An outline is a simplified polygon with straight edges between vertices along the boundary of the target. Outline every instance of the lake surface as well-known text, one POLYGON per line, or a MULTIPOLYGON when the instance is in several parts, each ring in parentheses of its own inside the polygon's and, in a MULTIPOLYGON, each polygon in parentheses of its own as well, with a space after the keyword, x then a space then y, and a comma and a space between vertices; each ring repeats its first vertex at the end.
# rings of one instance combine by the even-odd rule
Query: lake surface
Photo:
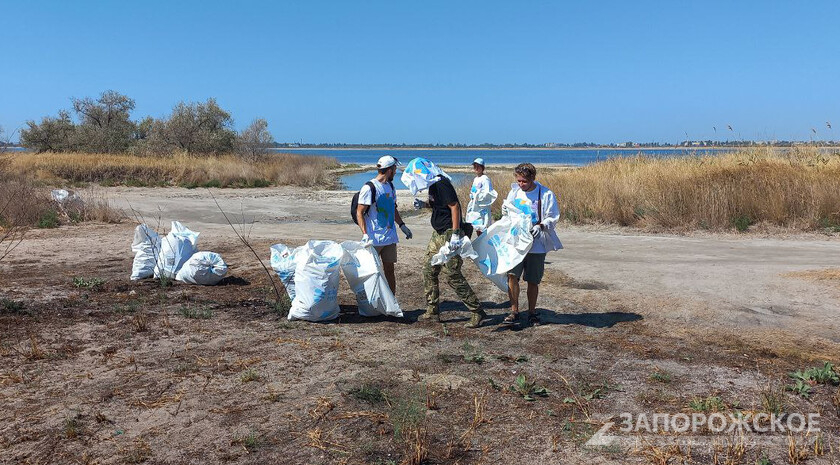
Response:
POLYGON ((503 149, 478 150, 460 149, 308 149, 283 148, 274 150, 279 152, 328 156, 336 158, 340 163, 375 164, 379 157, 387 154, 396 157, 404 164, 416 157, 423 157, 442 165, 470 165, 473 159, 479 157, 484 158, 486 165, 510 165, 526 162, 537 164, 559 164, 580 166, 617 157, 632 157, 640 154, 652 157, 676 157, 730 152, 734 149, 631 149, 503 149))
MULTIPOLYGON (((356 173, 342 176, 340 180, 343 185, 345 190, 354 191, 360 190, 365 183, 376 177, 378 171, 372 170, 366 172, 356 173)), ((448 173, 452 178, 452 182, 456 185, 463 181, 472 179, 475 175, 467 173, 448 173)), ((393 181, 395 189, 409 189, 401 182, 400 177, 402 170, 398 170, 397 175, 393 181)))

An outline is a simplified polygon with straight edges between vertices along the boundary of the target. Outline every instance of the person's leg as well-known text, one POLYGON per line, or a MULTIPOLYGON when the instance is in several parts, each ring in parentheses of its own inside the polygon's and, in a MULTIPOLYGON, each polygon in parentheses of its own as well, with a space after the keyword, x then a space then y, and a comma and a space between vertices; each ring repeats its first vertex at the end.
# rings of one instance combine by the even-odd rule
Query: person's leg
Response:
POLYGON ((391 262, 387 262, 383 261, 383 270, 386 279, 392 292, 396 295, 395 263, 391 262))
POLYGON ((536 310, 536 306, 539 292, 539 287, 544 273, 545 253, 539 254, 527 254, 524 278, 527 283, 528 313, 530 322, 536 324, 540 323, 536 310))
POLYGON ((515 315, 519 313, 519 296, 520 292, 519 279, 515 274, 510 273, 507 275, 508 279, 508 292, 509 300, 511 307, 511 313, 515 315))
POLYGON ((466 326, 470 328, 476 328, 480 326, 486 315, 481 306, 476 295, 462 273, 461 268, 463 261, 460 256, 456 256, 445 263, 444 268, 449 286, 456 292, 456 294, 473 314, 470 321, 466 326))
POLYGON ((532 314, 536 313, 536 304, 538 296, 539 290, 539 284, 534 284, 529 282, 527 285, 528 311, 531 315, 532 314))
POLYGON ((424 319, 439 320, 439 276, 442 266, 431 266, 431 258, 445 242, 445 237, 433 231, 428 247, 423 266, 424 289, 427 305, 426 312, 419 318, 424 319))

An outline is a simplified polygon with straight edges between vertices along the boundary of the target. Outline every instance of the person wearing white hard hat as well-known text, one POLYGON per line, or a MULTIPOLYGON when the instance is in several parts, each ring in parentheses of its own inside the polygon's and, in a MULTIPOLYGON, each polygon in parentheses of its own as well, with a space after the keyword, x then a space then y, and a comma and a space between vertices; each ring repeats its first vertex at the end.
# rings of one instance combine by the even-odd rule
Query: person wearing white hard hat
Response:
POLYGON ((397 258, 397 251, 396 246, 398 239, 395 225, 399 227, 405 235, 406 239, 411 239, 413 235, 411 231, 403 222, 397 207, 396 191, 393 184, 393 180, 400 162, 388 154, 379 159, 376 166, 378 171, 377 176, 364 184, 358 195, 358 205, 356 209, 356 219, 362 233, 362 242, 366 245, 372 245, 381 257, 384 274, 392 292, 396 293, 395 265, 397 258))
POLYGON ((482 234, 490 225, 492 220, 490 209, 498 195, 492 186, 492 182, 488 176, 484 174, 485 170, 485 163, 483 158, 477 158, 473 160, 472 165, 475 175, 470 192, 470 201, 467 208, 466 216, 466 220, 472 224, 476 232, 477 236, 482 234))

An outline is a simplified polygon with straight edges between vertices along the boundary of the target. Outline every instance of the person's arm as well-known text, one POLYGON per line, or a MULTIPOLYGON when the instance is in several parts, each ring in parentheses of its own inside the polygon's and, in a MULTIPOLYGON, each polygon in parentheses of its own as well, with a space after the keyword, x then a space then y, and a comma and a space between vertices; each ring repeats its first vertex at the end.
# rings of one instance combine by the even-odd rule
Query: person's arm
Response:
POLYGON ((395 219, 397 226, 399 226, 400 227, 404 225, 404 223, 398 210, 396 206, 395 207, 395 219))
POLYGON ((357 207, 356 216, 360 228, 363 235, 367 235, 366 228, 366 223, 364 217, 365 213, 365 209, 368 205, 359 204, 357 207))
POLYGON ((545 230, 549 230, 554 229, 560 217, 558 202, 556 196, 552 191, 548 190, 544 195, 542 202, 543 210, 542 214, 543 214, 542 224, 545 230))
POLYGON ((447 204, 451 212, 452 222, 452 227, 453 231, 460 230, 460 222, 461 216, 460 207, 458 202, 447 204))

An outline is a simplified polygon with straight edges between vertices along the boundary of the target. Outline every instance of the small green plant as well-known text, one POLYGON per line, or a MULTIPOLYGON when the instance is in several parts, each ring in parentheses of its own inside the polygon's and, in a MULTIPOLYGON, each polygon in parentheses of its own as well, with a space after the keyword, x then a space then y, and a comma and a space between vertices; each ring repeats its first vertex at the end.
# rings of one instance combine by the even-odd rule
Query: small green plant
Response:
POLYGON ((694 398, 689 403, 689 407, 693 410, 699 412, 718 412, 726 409, 726 405, 719 396, 709 396, 704 399, 700 398, 694 398))
POLYGON ((781 415, 785 411, 787 406, 786 403, 783 389, 776 387, 767 387, 760 392, 760 397, 762 408, 765 412, 777 415, 781 415))
POLYGON ((753 223, 752 219, 748 216, 742 215, 733 219, 732 222, 733 225, 738 232, 746 232, 753 223))
POLYGON ((761 457, 756 461, 756 465, 772 465, 771 461, 766 454, 767 453, 763 453, 761 457))
POLYGON ((648 378, 652 381, 666 384, 672 382, 672 375, 668 372, 664 370, 656 369, 651 374, 648 378))
POLYGON ((479 348, 473 346, 466 341, 463 347, 464 353, 464 360, 469 363, 473 363, 480 364, 484 362, 485 358, 483 354, 479 348))
POLYGON ((287 316, 291 308, 291 301, 287 293, 282 292, 279 300, 273 301, 269 303, 272 309, 278 316, 278 317, 283 318, 287 316))
POLYGON ((73 284, 78 288, 83 288, 87 289, 96 290, 100 288, 105 284, 105 280, 95 277, 91 278, 79 277, 73 277, 73 284))
POLYGON ((253 368, 249 368, 240 374, 240 382, 246 383, 254 381, 258 381, 261 377, 259 373, 253 368))
POLYGON ((366 402, 370 404, 375 404, 383 402, 386 400, 385 394, 380 387, 375 385, 366 383, 359 387, 350 390, 349 394, 358 400, 366 402))
POLYGON ((208 319, 212 318, 213 314, 212 310, 206 306, 196 307, 191 307, 186 305, 182 305, 179 310, 179 313, 184 317, 190 319, 208 319))
POLYGON ((73 416, 65 419, 64 424, 64 432, 67 439, 73 439, 79 436, 81 428, 81 423, 78 415, 73 416))
POLYGON ((785 386, 785 389, 793 392, 803 398, 810 398, 811 388, 817 384, 840 384, 840 379, 832 363, 825 361, 823 367, 813 367, 803 371, 801 370, 789 373, 788 376, 792 379, 794 384, 785 386))
POLYGON ((537 385, 536 382, 528 381, 528 380, 525 374, 521 374, 516 377, 513 385, 509 387, 510 391, 522 396, 527 401, 534 401, 538 397, 548 397, 549 392, 545 387, 537 385))
POLYGON ((427 409, 425 396, 418 393, 409 393, 407 396, 396 399, 391 408, 388 416, 393 427, 395 438, 400 439, 407 439, 407 433, 421 429, 425 421, 427 409))
POLYGON ((132 300, 124 304, 114 304, 113 309, 115 313, 122 314, 132 314, 137 312, 140 308, 140 302, 136 300, 132 300))
POLYGON ((37 228, 44 229, 48 229, 55 228, 59 226, 59 218, 58 213, 55 209, 51 209, 44 212, 39 218, 36 224, 37 228))
POLYGON ((24 313, 25 306, 24 302, 20 301, 12 300, 4 298, 0 298, 0 313, 16 314, 20 313, 24 313))
POLYGON ((502 390, 502 386, 497 383, 493 378, 488 378, 489 383, 492 388, 497 391, 501 391, 502 390))
POLYGON ((261 439, 259 433, 252 429, 246 434, 238 434, 234 436, 234 443, 239 444, 243 446, 249 450, 253 450, 257 448, 261 445, 261 439))

